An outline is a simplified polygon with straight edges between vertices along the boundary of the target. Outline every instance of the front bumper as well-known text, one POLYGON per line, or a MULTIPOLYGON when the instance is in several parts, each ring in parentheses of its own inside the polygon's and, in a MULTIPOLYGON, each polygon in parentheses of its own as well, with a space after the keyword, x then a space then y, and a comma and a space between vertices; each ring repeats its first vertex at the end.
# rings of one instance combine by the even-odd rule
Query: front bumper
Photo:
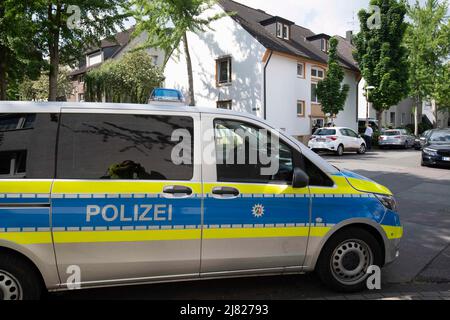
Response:
POLYGON ((435 156, 428 155, 424 153, 422 155, 422 162, 427 165, 441 166, 446 167, 450 167, 450 161, 444 160, 445 157, 439 155, 435 156))
POLYGON ((399 256, 399 248, 401 240, 399 237, 398 239, 394 239, 388 240, 385 244, 385 265, 387 265, 391 263, 396 260, 399 256))

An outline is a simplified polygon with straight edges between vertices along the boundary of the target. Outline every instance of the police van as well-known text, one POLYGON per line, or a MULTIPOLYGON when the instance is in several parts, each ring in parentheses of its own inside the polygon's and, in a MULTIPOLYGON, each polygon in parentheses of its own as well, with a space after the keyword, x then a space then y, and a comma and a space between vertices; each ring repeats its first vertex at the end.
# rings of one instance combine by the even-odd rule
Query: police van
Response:
POLYGON ((403 231, 392 193, 385 187, 360 175, 339 169, 329 164, 295 139, 277 131, 262 119, 247 114, 209 108, 140 105, 10 102, 0 102, 0 299, 37 299, 45 289, 50 291, 170 281, 258 275, 292 274, 316 271, 322 281, 335 290, 350 292, 365 288, 369 267, 386 265, 398 257, 398 246, 403 231), (269 149, 279 162, 275 173, 264 172, 270 164, 250 161, 250 150, 269 149), (237 156, 223 151, 232 140, 235 149, 247 149, 241 161, 223 161, 237 156), (260 143, 277 138, 279 143, 260 143))

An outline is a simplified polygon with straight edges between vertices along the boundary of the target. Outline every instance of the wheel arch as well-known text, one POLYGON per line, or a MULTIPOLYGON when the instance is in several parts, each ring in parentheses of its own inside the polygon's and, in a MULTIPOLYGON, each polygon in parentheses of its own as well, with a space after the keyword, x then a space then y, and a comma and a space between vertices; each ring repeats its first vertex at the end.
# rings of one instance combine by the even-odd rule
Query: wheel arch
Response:
POLYGON ((316 242, 315 240, 310 238, 308 245, 308 251, 305 263, 305 271, 313 271, 315 268, 323 249, 327 244, 333 236, 337 234, 343 230, 350 228, 360 228, 365 230, 374 236, 378 243, 379 243, 382 250, 382 256, 383 258, 382 265, 384 265, 386 260, 386 249, 388 240, 386 234, 380 225, 374 221, 369 219, 351 219, 342 222, 334 226, 324 237, 320 238, 316 238, 316 242))
POLYGON ((27 248, 8 241, 0 241, 0 254, 9 254, 14 255, 24 260, 34 271, 41 282, 41 284, 45 290, 45 288, 49 289, 58 287, 60 282, 55 263, 47 262, 44 261, 34 254, 33 251, 27 248))

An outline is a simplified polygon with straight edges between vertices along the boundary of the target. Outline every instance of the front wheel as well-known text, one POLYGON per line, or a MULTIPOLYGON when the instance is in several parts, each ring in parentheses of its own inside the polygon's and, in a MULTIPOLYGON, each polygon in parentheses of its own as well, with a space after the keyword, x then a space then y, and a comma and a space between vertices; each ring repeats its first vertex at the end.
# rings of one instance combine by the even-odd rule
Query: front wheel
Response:
POLYGON ((374 236, 364 229, 356 228, 349 228, 341 231, 330 238, 321 253, 317 263, 316 270, 322 282, 335 291, 344 292, 356 292, 366 289, 366 280, 368 276, 366 272, 370 265, 374 265, 381 266, 382 260, 382 248, 374 236))
POLYGON ((365 144, 361 144, 361 145, 357 152, 359 154, 365 154, 366 152, 366 148, 365 144))
POLYGON ((24 259, 14 255, 3 253, 5 254, 0 254, 0 300, 38 300, 40 297, 42 292, 42 288, 40 280, 35 271, 24 259))

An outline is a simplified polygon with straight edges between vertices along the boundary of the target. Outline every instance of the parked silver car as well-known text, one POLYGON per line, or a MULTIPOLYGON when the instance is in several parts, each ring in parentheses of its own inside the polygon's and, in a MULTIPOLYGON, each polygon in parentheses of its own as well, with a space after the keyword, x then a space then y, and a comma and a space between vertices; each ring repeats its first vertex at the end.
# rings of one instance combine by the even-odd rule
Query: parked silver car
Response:
POLYGON ((414 146, 415 141, 415 137, 407 132, 407 130, 403 129, 392 129, 383 131, 379 138, 379 144, 380 148, 391 147, 395 146, 396 147, 402 147, 406 149, 410 148, 410 147, 414 146))

